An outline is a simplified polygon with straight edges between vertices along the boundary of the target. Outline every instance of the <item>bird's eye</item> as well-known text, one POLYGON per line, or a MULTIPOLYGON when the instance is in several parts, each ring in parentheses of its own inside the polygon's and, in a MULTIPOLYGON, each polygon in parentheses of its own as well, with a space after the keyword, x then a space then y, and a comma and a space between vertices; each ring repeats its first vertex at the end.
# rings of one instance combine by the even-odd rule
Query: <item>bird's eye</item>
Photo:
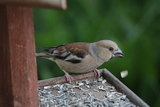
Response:
POLYGON ((113 51, 113 48, 111 47, 108 49, 111 51, 113 51))

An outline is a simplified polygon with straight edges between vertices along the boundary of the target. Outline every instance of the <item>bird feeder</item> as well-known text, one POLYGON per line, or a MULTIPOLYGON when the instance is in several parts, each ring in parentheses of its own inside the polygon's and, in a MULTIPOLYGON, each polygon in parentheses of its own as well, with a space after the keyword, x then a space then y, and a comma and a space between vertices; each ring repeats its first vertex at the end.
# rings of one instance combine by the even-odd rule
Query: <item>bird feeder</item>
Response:
MULTIPOLYGON (((36 62, 35 55, 35 44, 34 35, 33 18, 32 7, 49 8, 65 10, 67 6, 66 5, 66 0, 0 0, 0 47, 1 49, 0 54, 1 58, 0 63, 0 106, 3 107, 39 107, 40 102, 37 89, 46 88, 44 89, 49 89, 49 87, 54 87, 53 85, 59 84, 61 85, 67 81, 62 77, 38 81, 37 76, 36 62)), ((130 101, 137 106, 144 107, 148 107, 148 105, 137 96, 123 84, 115 77, 105 69, 102 72, 103 80, 114 86, 117 91, 125 94, 130 101)), ((76 79, 72 82, 76 84, 76 81, 82 81, 86 79, 90 80, 95 78, 93 72, 85 74, 75 75, 72 77, 76 79)), ((98 91, 104 90, 100 86, 98 91)), ((96 91, 91 89, 90 91, 96 91)), ((103 83, 106 84, 106 82, 103 83)))
POLYGON ((66 0, 0 0, 0 47, 1 49, 0 54, 1 58, 0 63, 0 106, 3 107, 37 107, 39 106, 38 97, 38 93, 37 91, 38 83, 36 66, 35 51, 35 45, 34 34, 33 19, 32 8, 35 7, 41 7, 57 9, 62 9, 62 10, 66 9, 66 0))
POLYGON ((106 69, 101 69, 101 74, 102 78, 96 78, 93 72, 83 74, 75 75, 71 75, 74 79, 71 84, 67 84, 65 78, 63 77, 52 78, 52 79, 41 80, 38 82, 39 86, 39 98, 41 106, 41 107, 57 105, 55 106, 85 106, 89 107, 93 105, 96 107, 100 106, 101 107, 113 107, 111 106, 118 107, 149 107, 146 103, 121 82, 106 69), (97 105, 97 106, 94 105, 98 104, 97 105))

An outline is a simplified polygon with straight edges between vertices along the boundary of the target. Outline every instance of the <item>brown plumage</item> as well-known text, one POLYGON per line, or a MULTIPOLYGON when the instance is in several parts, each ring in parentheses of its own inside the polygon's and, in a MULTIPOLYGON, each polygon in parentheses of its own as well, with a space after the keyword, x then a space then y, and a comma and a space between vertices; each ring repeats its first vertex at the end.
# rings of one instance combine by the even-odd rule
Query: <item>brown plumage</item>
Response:
POLYGON ((123 54, 121 50, 120 50, 115 42, 108 40, 102 40, 97 42, 91 43, 82 43, 84 42, 73 43, 62 45, 55 47, 51 47, 47 49, 46 49, 41 53, 37 53, 36 56, 43 57, 50 59, 56 62, 59 67, 65 72, 65 75, 67 79, 67 81, 71 82, 72 77, 67 73, 83 73, 88 72, 93 70, 99 77, 100 75, 100 74, 98 70, 95 69, 105 62, 114 57, 123 57, 123 54))

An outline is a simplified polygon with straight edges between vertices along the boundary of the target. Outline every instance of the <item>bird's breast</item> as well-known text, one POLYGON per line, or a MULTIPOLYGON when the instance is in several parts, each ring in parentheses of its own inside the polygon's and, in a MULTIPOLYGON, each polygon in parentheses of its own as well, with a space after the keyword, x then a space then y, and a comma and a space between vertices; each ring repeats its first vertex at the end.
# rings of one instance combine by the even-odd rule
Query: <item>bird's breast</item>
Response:
POLYGON ((96 68, 100 66, 101 64, 97 62, 93 59, 94 58, 89 55, 88 55, 79 63, 73 63, 66 61, 58 59, 55 60, 55 61, 60 68, 65 71, 71 73, 83 73, 91 71, 96 68))

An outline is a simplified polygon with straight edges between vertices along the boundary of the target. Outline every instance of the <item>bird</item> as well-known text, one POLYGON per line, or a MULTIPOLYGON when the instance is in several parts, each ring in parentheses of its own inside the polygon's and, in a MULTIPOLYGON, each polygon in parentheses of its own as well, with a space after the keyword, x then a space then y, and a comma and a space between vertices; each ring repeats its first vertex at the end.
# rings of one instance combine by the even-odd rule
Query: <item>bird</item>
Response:
POLYGON ((124 56, 123 52, 121 50, 115 42, 110 40, 101 40, 96 42, 90 43, 82 42, 78 42, 66 44, 61 45, 52 47, 47 47, 41 52, 36 54, 37 57, 43 57, 55 62, 59 67, 65 74, 66 79, 70 84, 72 79, 73 80, 72 76, 69 75, 69 73, 85 73, 91 71, 93 71, 96 76, 100 77, 100 71, 97 70, 96 68, 97 68, 103 64, 103 63, 108 61, 111 59, 116 57, 123 58, 124 56))

